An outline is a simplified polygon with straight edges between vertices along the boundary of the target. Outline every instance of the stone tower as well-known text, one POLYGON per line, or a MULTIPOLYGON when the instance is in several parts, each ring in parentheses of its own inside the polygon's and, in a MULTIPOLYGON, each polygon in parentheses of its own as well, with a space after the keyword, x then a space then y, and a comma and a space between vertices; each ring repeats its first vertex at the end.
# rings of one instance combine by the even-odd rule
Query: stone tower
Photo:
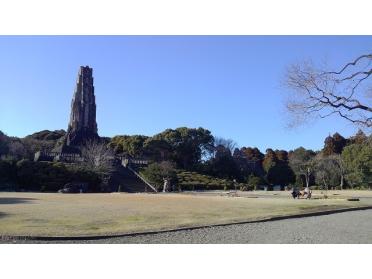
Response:
POLYGON ((67 132, 66 141, 66 146, 79 146, 90 140, 94 140, 99 139, 96 120, 96 107, 93 82, 93 69, 87 66, 81 66, 79 71, 75 89, 71 105, 71 110, 70 119, 67 132))

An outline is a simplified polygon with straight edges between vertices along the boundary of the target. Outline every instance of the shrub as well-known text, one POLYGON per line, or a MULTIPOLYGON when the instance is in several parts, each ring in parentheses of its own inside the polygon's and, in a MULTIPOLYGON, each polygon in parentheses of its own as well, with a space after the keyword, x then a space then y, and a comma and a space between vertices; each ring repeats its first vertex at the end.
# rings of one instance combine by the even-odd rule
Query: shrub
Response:
POLYGON ((171 180, 171 184, 175 186, 178 182, 178 179, 176 171, 173 164, 169 162, 165 161, 161 163, 156 163, 150 164, 147 168, 142 171, 141 172, 141 176, 142 175, 159 190, 162 189, 164 182, 164 178, 168 178, 171 180))
POLYGON ((216 178, 211 176, 205 175, 195 172, 191 172, 182 170, 178 170, 177 173, 178 180, 183 190, 191 191, 196 190, 224 190, 226 191, 234 188, 233 182, 229 180, 216 178))
POLYGON ((258 190, 259 186, 265 184, 265 182, 262 178, 255 176, 252 174, 248 177, 247 182, 248 185, 251 189, 258 190))
POLYGON ((62 188, 66 184, 72 182, 84 182, 88 183, 90 192, 95 192, 99 191, 99 186, 101 179, 99 175, 82 167, 78 167, 73 165, 66 165, 62 163, 42 162, 35 162, 24 159, 17 162, 7 161, 0 161, 0 184, 5 185, 9 188, 10 187, 15 190, 36 191, 51 192, 55 192, 62 188))
POLYGON ((246 184, 240 183, 239 186, 240 190, 243 191, 252 191, 255 189, 251 186, 246 184))
POLYGON ((0 183, 8 183, 14 181, 16 177, 16 170, 17 170, 15 161, 7 160, 0 160, 0 183))

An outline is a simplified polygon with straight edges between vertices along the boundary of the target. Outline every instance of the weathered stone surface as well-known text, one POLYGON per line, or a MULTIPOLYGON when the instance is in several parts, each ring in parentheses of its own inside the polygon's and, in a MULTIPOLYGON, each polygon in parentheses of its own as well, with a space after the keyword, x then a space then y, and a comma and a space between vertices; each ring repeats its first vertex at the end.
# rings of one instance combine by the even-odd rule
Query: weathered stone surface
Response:
POLYGON ((71 105, 71 111, 66 140, 66 146, 79 146, 90 140, 95 140, 99 138, 96 120, 96 107, 93 82, 93 69, 87 66, 81 66, 79 71, 75 90, 71 105))
POLYGON ((70 119, 67 132, 57 143, 55 147, 51 152, 56 153, 69 158, 70 160, 71 154, 81 154, 81 146, 90 141, 100 140, 97 127, 96 118, 96 107, 93 82, 93 69, 88 66, 81 66, 78 75, 71 106, 70 119))

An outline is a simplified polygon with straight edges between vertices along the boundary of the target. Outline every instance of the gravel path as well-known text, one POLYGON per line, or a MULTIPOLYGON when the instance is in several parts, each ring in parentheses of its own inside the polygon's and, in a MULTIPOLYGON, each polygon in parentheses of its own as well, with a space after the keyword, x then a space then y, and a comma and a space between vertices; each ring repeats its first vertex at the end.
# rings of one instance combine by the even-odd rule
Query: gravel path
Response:
POLYGON ((56 242, 34 241, 16 241, 16 243, 88 243, 97 244, 102 243, 106 244, 139 243, 144 244, 148 243, 175 244, 181 243, 188 244, 204 244, 211 243, 215 244, 220 243, 224 244, 237 243, 255 243, 262 244, 267 243, 271 244, 280 243, 323 243, 332 244, 336 243, 345 244, 351 243, 372 244, 372 210, 366 210, 362 211, 355 211, 322 216, 293 219, 251 224, 233 225, 226 226, 165 233, 127 237, 122 237, 90 241, 72 241, 56 242))

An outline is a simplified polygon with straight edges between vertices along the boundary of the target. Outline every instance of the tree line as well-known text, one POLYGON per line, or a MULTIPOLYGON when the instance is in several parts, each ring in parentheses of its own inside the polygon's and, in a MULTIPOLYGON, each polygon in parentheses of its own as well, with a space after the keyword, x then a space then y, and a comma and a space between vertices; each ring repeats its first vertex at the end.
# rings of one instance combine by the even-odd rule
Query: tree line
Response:
MULTIPOLYGON (((323 188, 364 188, 371 187, 372 177, 372 139, 360 130, 357 134, 349 138, 345 138, 338 133, 328 137, 324 141, 324 148, 318 152, 300 147, 291 151, 267 149, 264 153, 255 147, 244 147, 238 148, 233 140, 214 137, 209 130, 202 128, 190 128, 182 127, 175 129, 168 129, 151 137, 140 135, 129 136, 129 135, 116 136, 110 139, 106 139, 107 145, 102 151, 137 157, 147 158, 154 163, 142 172, 151 177, 159 176, 155 172, 174 177, 175 170, 182 170, 238 183, 244 183, 254 188, 265 185, 269 187, 276 185, 284 186, 295 185, 302 187, 316 185, 323 188)), ((64 130, 59 131, 42 131, 26 137, 22 139, 9 137, 0 131, 0 156, 17 160, 27 159, 32 160, 34 152, 43 149, 51 149, 64 136, 64 130)), ((89 171, 96 171, 92 167, 89 171)))
POLYGON ((161 162, 166 161, 174 164, 174 168, 187 170, 223 179, 235 180, 239 183, 248 183, 248 185, 279 185, 283 187, 289 185, 297 185, 301 187, 316 185, 323 188, 364 188, 371 187, 372 179, 372 143, 371 136, 367 136, 360 129, 354 137, 346 138, 337 133, 324 139, 324 148, 318 152, 301 147, 291 151, 267 149, 263 154, 258 148, 252 147, 237 148, 234 141, 213 137, 209 130, 201 128, 197 129, 179 128, 174 130, 169 129, 152 137, 138 136, 117 136, 112 139, 109 146, 119 153, 126 153, 132 156, 144 156, 150 158, 155 162, 161 162))

